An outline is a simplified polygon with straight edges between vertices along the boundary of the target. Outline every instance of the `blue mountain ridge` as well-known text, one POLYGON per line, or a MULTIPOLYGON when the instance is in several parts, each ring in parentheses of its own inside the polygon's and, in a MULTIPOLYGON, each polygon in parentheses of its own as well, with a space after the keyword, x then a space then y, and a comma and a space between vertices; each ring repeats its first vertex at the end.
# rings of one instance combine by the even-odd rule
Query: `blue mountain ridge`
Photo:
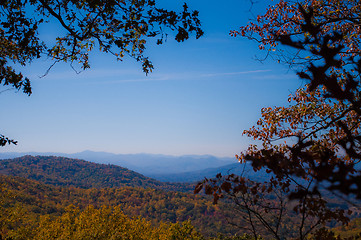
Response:
POLYGON ((41 156, 56 156, 80 159, 96 163, 107 164, 112 164, 127 168, 147 176, 147 175, 162 174, 176 174, 203 170, 209 168, 218 168, 236 162, 236 159, 228 157, 222 158, 209 155, 193 155, 173 156, 157 154, 147 154, 143 153, 139 154, 116 154, 104 152, 83 151, 83 152, 69 154, 65 153, 59 153, 47 152, 43 153, 39 152, 25 152, 27 153, 10 152, 0 153, 0 159, 6 159, 24 156, 24 155, 41 156))
POLYGON ((219 172, 223 175, 227 175, 232 174, 241 175, 248 178, 252 180, 259 181, 261 182, 267 180, 271 176, 263 170, 256 172, 254 172, 252 167, 250 163, 242 164, 236 163, 228 164, 224 166, 213 168, 209 168, 201 170, 181 173, 173 174, 148 174, 147 176, 163 182, 172 182, 189 183, 202 181, 205 178, 214 178, 219 172))

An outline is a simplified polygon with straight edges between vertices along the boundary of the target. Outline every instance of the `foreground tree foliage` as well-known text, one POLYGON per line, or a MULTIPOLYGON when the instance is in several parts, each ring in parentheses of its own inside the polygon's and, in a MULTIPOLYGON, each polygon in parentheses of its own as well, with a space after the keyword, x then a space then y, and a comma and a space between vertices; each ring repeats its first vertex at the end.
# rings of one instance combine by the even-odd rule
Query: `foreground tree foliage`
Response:
POLYGON ((260 183, 248 180, 245 175, 235 175, 223 176, 219 174, 215 179, 205 180, 197 185, 195 192, 200 192, 203 188, 206 194, 214 195, 214 201, 226 196, 231 198, 237 209, 248 224, 247 228, 257 239, 257 234, 265 232, 264 236, 280 239, 292 237, 299 239, 306 239, 311 235, 316 239, 336 239, 335 235, 323 227, 335 221, 345 225, 353 212, 359 211, 358 203, 361 198, 361 173, 357 165, 361 159, 361 137, 360 133, 361 115, 360 84, 361 62, 360 58, 361 8, 359 1, 327 0, 298 1, 297 3, 281 1, 268 9, 265 15, 258 17, 256 21, 235 31, 231 31, 232 36, 242 35, 260 43, 259 48, 267 51, 267 56, 290 65, 307 84, 289 97, 289 106, 283 107, 263 108, 261 118, 254 127, 243 132, 261 144, 252 145, 237 157, 241 163, 251 162, 255 172, 264 169, 271 174, 268 182, 260 183), (338 207, 328 201, 330 194, 338 197, 340 201, 347 203, 347 207, 338 207), (296 231, 289 229, 285 224, 293 214, 292 222, 296 231))
MULTIPOLYGON (((90 67, 89 60, 89 52, 96 48, 103 52, 113 54, 117 60, 121 60, 127 55, 140 62, 145 73, 152 71, 153 65, 145 53, 148 38, 156 38, 158 44, 162 44, 167 37, 167 31, 175 32, 174 37, 176 41, 181 42, 187 39, 194 33, 197 39, 203 35, 197 11, 190 11, 184 2, 182 11, 178 13, 174 11, 159 8, 154 0, 38 0, 2 0, 0 4, 0 84, 23 92, 28 95, 32 94, 30 80, 14 68, 18 65, 25 66, 34 60, 46 56, 54 61, 49 69, 57 62, 67 62, 72 65, 78 63, 81 69, 86 69, 90 67), (55 37, 54 41, 45 41, 39 33, 39 28, 45 27, 50 24, 58 24, 60 33, 65 33, 55 37)), ((17 142, 0 135, 0 146, 17 142)))
POLYGON ((40 220, 39 226, 32 239, 122 239, 126 240, 131 239, 142 239, 146 240, 150 239, 179 240, 191 239, 198 240, 203 239, 201 235, 195 231, 194 227, 189 222, 169 224, 162 223, 157 227, 153 226, 150 221, 140 218, 130 218, 123 214, 120 207, 104 207, 97 209, 92 206, 88 206, 85 210, 81 211, 77 208, 69 206, 63 215, 53 220, 47 216, 43 216, 40 220))

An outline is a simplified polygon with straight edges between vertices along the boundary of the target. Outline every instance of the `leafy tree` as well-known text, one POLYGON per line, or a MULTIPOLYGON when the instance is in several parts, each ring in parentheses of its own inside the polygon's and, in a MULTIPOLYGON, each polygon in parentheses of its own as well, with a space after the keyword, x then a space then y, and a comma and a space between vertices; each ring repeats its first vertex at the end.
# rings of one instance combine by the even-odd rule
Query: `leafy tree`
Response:
MULTIPOLYGON (((0 4, 0 85, 9 86, 23 92, 28 95, 32 94, 30 80, 13 67, 18 65, 25 66, 34 60, 43 57, 49 57, 54 61, 49 69, 58 62, 69 62, 73 67, 73 63, 79 63, 82 69, 90 68, 88 53, 96 48, 103 52, 113 54, 117 60, 122 60, 126 54, 140 62, 145 73, 152 71, 153 65, 145 53, 148 38, 157 38, 157 44, 162 44, 167 37, 167 30, 175 32, 175 40, 181 42, 189 38, 190 34, 195 33, 197 39, 203 35, 198 17, 198 11, 190 11, 184 2, 182 13, 157 7, 155 0, 37 0, 2 0, 0 4), (58 23, 65 32, 64 35, 56 36, 55 43, 49 43, 42 39, 38 31, 40 27, 54 21, 58 23)), ((16 142, 0 134, 0 146, 7 144, 16 144, 16 142)))
POLYGON ((254 127, 243 133, 259 141, 260 145, 252 145, 237 157, 242 164, 250 160, 255 171, 265 169, 270 175, 270 181, 263 183, 251 182, 243 176, 225 176, 219 175, 214 179, 207 179, 196 187, 195 192, 205 189, 206 194, 212 194, 216 203, 220 197, 227 196, 233 200, 250 226, 250 231, 257 237, 259 227, 276 239, 292 236, 292 231, 288 233, 282 227, 289 216, 297 229, 294 233, 298 239, 305 239, 312 232, 316 239, 331 239, 336 237, 321 226, 333 221, 347 223, 349 211, 332 207, 326 195, 330 193, 351 204, 357 204, 357 200, 361 199, 361 174, 356 165, 361 159, 361 144, 360 126, 361 122, 360 75, 361 71, 360 48, 360 22, 361 6, 358 1, 328 0, 307 0, 296 3, 281 1, 268 9, 265 15, 257 17, 256 21, 235 31, 231 31, 232 36, 242 35, 260 43, 260 49, 267 50, 266 57, 270 56, 281 62, 288 64, 297 71, 299 77, 307 81, 306 86, 296 91, 289 99, 290 105, 285 107, 263 108, 261 118, 254 127))
POLYGON ((279 108, 264 110, 263 118, 257 124, 268 136, 264 136, 254 128, 244 133, 262 141, 264 149, 258 151, 252 145, 248 151, 240 156, 240 160, 245 159, 269 159, 270 164, 263 164, 256 160, 260 166, 266 166, 277 174, 281 171, 270 166, 282 163, 293 167, 290 173, 290 166, 280 173, 301 177, 310 176, 318 182, 327 182, 329 190, 337 190, 346 195, 352 194, 357 198, 361 198, 360 191, 360 175, 355 169, 355 164, 361 159, 360 150, 360 79, 361 65, 359 44, 360 40, 360 19, 361 7, 358 1, 341 1, 325 0, 323 1, 306 1, 296 5, 289 6, 284 2, 280 2, 277 7, 283 6, 286 11, 280 11, 278 16, 282 18, 281 24, 269 20, 269 26, 263 26, 266 31, 273 35, 273 40, 262 39, 262 43, 273 45, 277 43, 297 49, 296 56, 300 61, 304 60, 305 68, 299 70, 298 75, 309 82, 306 90, 300 90, 292 97, 295 103, 284 110, 279 108), (286 144, 272 144, 277 140, 286 140, 286 144), (287 20, 289 12, 297 16, 287 20), (271 158, 275 157, 278 153, 277 160, 272 163, 271 158), (274 116, 267 119, 267 112, 274 116))
POLYGON ((88 206, 85 210, 81 211, 73 206, 69 206, 63 215, 52 220, 49 216, 42 216, 38 229, 34 232, 34 236, 30 239, 146 239, 183 240, 187 239, 198 240, 205 239, 194 228, 189 222, 169 224, 161 223, 158 227, 151 224, 151 222, 139 217, 130 218, 123 214, 119 206, 113 207, 104 207, 97 209, 92 206, 88 206))
POLYGON ((333 229, 336 234, 345 237, 352 237, 356 235, 357 236, 360 238, 361 238, 361 219, 359 218, 357 218, 353 220, 346 226, 339 226, 333 229))

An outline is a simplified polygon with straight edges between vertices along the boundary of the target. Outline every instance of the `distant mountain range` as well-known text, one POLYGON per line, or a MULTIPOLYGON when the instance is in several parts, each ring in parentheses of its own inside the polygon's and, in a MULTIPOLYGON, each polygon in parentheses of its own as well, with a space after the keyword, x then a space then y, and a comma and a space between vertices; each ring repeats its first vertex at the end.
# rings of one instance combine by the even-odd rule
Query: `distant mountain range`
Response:
POLYGON ((216 168, 231 164, 232 163, 236 163, 236 159, 227 157, 221 158, 209 155, 193 155, 175 156, 151 154, 116 154, 104 152, 83 151, 78 153, 69 154, 63 153, 50 153, 52 152, 44 153, 34 152, 20 153, 14 152, 0 153, 0 159, 7 159, 19 157, 26 155, 38 156, 57 156, 80 159, 97 163, 106 164, 112 164, 127 168, 147 176, 169 174, 178 174, 188 172, 200 171, 209 168, 216 168))

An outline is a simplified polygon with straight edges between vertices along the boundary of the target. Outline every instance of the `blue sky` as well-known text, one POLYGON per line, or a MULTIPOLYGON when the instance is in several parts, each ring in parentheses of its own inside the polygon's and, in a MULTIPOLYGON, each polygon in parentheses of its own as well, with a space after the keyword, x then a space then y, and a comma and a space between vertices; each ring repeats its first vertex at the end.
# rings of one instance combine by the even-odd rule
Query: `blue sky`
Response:
MULTIPOLYGON (((148 45, 147 53, 155 66, 154 72, 147 76, 142 72, 140 64, 128 58, 118 63, 111 55, 92 53, 90 70, 77 74, 66 64, 57 64, 46 77, 40 78, 50 64, 49 60, 43 59, 25 68, 23 73, 32 79, 33 93, 30 98, 19 92, 7 91, 0 94, 0 99, 3 103, 0 124, 2 133, 19 141, 18 146, 7 146, 1 149, 2 152, 14 151, 19 152, 35 151, 42 152, 61 152, 72 153, 85 150, 102 151, 117 153, 148 153, 178 155, 189 154, 209 154, 219 156, 233 156, 246 148, 251 141, 242 135, 242 131, 254 125, 260 115, 261 107, 284 105, 289 94, 302 84, 291 70, 270 60, 261 63, 255 60, 256 55, 263 56, 255 43, 241 37, 233 38, 228 35, 229 31, 247 23, 251 16, 248 10, 250 5, 248 0, 211 1, 193 0, 187 2, 190 8, 199 10, 205 34, 200 40, 191 39, 183 43, 177 43, 170 37, 164 45, 158 46, 154 44, 148 45)), ((162 1, 161 4, 168 8, 178 8, 182 6, 182 1, 162 1)), ((265 1, 253 8, 261 13, 266 8, 265 1)), ((57 29, 48 29, 42 33, 48 37, 57 33, 57 29)))

